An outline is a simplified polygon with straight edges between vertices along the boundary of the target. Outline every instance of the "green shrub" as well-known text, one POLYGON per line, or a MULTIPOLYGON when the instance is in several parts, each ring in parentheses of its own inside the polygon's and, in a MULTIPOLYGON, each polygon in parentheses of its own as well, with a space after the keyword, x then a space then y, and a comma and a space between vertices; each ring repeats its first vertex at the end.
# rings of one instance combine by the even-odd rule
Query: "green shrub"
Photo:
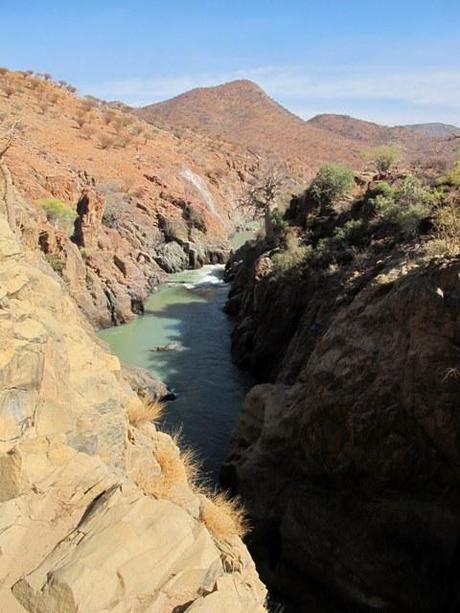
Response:
POLYGON ((376 210, 384 221, 392 223, 403 236, 408 237, 413 236, 417 233, 421 220, 430 214, 431 208, 435 201, 435 195, 424 188, 420 180, 413 176, 407 176, 393 192, 378 195, 373 201, 376 210))
POLYGON ((48 254, 44 256, 46 260, 53 270, 59 274, 63 271, 64 266, 64 262, 57 255, 53 254, 48 254))
POLYGON ((372 163, 380 174, 386 174, 401 158, 401 149, 396 145, 380 145, 369 150, 365 153, 365 157, 372 163))
POLYGON ((376 198, 378 195, 389 196, 394 195, 394 189, 388 182, 384 181, 380 181, 374 185, 371 189, 371 195, 376 198))
POLYGON ((276 235, 280 235, 288 226, 288 222, 284 219, 284 215, 279 209, 275 208, 270 213, 270 221, 273 233, 276 235))
POLYGON ((37 203, 44 211, 49 222, 58 229, 69 234, 73 231, 73 224, 77 216, 76 211, 71 208, 70 205, 58 199, 50 198, 44 198, 37 201, 37 203))
POLYGON ((439 183, 442 185, 446 185, 452 187, 456 189, 460 189, 460 161, 459 159, 449 173, 440 179, 439 183))
POLYGON ((341 227, 335 229, 334 236, 335 241, 347 245, 355 245, 361 243, 365 235, 365 230, 366 226, 363 220, 353 219, 348 221, 341 227))
POLYGON ((428 251, 436 255, 458 255, 460 252, 460 206, 454 202, 445 202, 436 206, 434 218, 435 236, 428 247, 428 251))
POLYGON ((326 164, 320 169, 310 185, 308 189, 309 195, 322 207, 330 205, 335 201, 345 195, 351 188, 354 182, 355 174, 353 170, 346 166, 335 164, 326 164))
POLYGON ((311 255, 312 249, 310 246, 300 245, 291 245, 287 248, 279 251, 272 255, 271 259, 273 267, 273 272, 275 276, 281 276, 288 273, 292 273, 294 269, 296 269, 311 255))
POLYGON ((91 249, 90 249, 86 247, 80 247, 80 253, 83 259, 88 259, 91 255, 91 249))

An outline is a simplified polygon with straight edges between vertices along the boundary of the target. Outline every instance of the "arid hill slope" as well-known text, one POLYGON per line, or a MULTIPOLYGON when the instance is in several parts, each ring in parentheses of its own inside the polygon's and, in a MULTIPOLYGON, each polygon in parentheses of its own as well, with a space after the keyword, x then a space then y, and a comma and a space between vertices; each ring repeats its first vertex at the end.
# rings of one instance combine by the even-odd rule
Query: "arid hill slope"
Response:
POLYGON ((36 75, 0 69, 0 135, 14 125, 15 129, 13 144, 5 156, 14 184, 30 206, 30 213, 23 222, 33 225, 41 248, 66 280, 72 293, 91 320, 99 326, 125 321, 142 308, 142 303, 149 289, 155 285, 162 273, 200 265, 222 257, 226 239, 238 220, 235 208, 238 197, 245 183, 257 167, 259 160, 244 148, 184 130, 174 132, 153 127, 123 108, 116 108, 99 100, 78 98, 68 87, 36 75), (78 212, 76 240, 68 240, 74 229, 47 222, 43 209, 36 202, 43 198, 58 198, 74 213, 78 212))
POLYGON ((170 436, 158 431, 151 421, 158 398, 164 394, 164 386, 149 378, 143 401, 135 394, 117 358, 103 348, 56 274, 37 251, 27 249, 21 242, 16 227, 11 225, 12 210, 19 218, 23 204, 13 188, 8 203, 0 194, 0 277, 1 299, 0 340, 2 347, 0 385, 0 609, 6 613, 71 613, 97 611, 128 613, 180 611, 208 611, 263 612, 266 591, 238 534, 237 520, 193 487, 193 470, 170 436))
POLYGON ((403 145, 411 159, 418 157, 425 159, 439 153, 438 148, 448 151, 449 147, 435 138, 409 128, 389 128, 348 117, 337 115, 320 115, 306 122, 288 111, 272 99, 257 85, 251 81, 241 80, 213 87, 195 89, 167 101, 147 106, 138 111, 139 116, 163 126, 187 126, 207 135, 218 135, 230 141, 254 148, 259 151, 268 151, 291 162, 303 165, 313 171, 326 161, 346 162, 354 166, 361 166, 363 149, 380 143, 395 142, 403 145))

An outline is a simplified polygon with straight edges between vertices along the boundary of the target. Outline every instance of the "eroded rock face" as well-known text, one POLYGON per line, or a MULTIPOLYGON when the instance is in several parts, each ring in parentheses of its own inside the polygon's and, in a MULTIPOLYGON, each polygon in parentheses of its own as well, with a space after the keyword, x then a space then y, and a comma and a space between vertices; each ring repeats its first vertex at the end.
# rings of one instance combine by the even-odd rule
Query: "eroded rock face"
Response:
POLYGON ((96 246, 99 232, 101 225, 105 207, 104 199, 101 194, 90 188, 86 187, 82 192, 76 206, 77 218, 75 222, 74 236, 74 240, 77 245, 81 247, 91 248, 96 246))
MULTIPOLYGON (((37 252, 24 252, 0 209, 0 337, 2 345, 0 379, 0 607, 9 612, 53 613, 90 611, 143 612, 166 612, 190 607, 200 611, 264 611, 265 590, 241 540, 232 534, 224 541, 218 539, 203 519, 204 496, 193 490, 176 444, 152 424, 127 418, 142 412, 143 404, 124 378, 118 360, 101 345, 66 290, 63 282, 37 252), (167 457, 176 467, 166 486, 167 457)), ((155 386, 139 383, 154 398, 162 395, 162 386, 155 386)))
POLYGON ((253 276, 244 293, 234 292, 234 308, 240 315, 235 341, 236 352, 252 366, 259 354, 276 382, 257 386, 247 396, 223 474, 224 480, 243 496, 257 526, 253 551, 259 551, 264 579, 291 596, 307 611, 446 611, 459 609, 460 496, 459 491, 460 411, 460 261, 451 259, 410 271, 403 265, 396 269, 381 271, 333 304, 325 286, 304 297, 299 287, 295 288, 304 311, 299 314, 288 308, 294 290, 253 276), (276 307, 285 303, 286 309, 277 313, 286 338, 277 361, 271 359, 277 349, 276 332, 271 333, 276 307), (261 319, 271 312, 271 321, 261 319))

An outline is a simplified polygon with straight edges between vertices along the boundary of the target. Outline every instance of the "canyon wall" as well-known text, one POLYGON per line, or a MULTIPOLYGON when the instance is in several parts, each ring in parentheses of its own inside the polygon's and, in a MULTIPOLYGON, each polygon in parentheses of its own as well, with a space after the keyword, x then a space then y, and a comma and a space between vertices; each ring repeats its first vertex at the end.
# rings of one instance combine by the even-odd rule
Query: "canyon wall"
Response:
MULTIPOLYGON (((180 452, 172 438, 157 429, 148 417, 166 391, 160 383, 151 382, 149 398, 140 399, 129 384, 117 358, 102 345, 67 290, 65 284, 36 249, 27 248, 27 238, 35 245, 34 236, 27 233, 27 224, 22 224, 24 244, 13 221, 27 218, 27 206, 11 186, 0 199, 0 336, 2 345, 0 379, 0 597, 3 611, 40 613, 90 611, 145 612, 200 611, 263 612, 266 591, 239 536, 237 515, 230 515, 221 499, 211 499, 195 484, 193 465, 180 452)), ((137 384, 147 375, 137 376, 137 384)))
MULTIPOLYGON (((256 526, 251 550, 257 557, 264 581, 294 600, 301 610, 337 613, 345 611, 437 612, 458 610, 460 515, 459 477, 460 441, 460 263, 458 256, 422 258, 420 245, 383 235, 380 226, 369 249, 360 253, 348 246, 337 250, 342 264, 320 268, 312 256, 310 268, 282 272, 275 267, 277 250, 260 241, 241 249, 227 269, 234 278, 227 309, 236 319, 233 335, 234 361, 251 370, 263 383, 254 387, 247 396, 222 475, 223 482, 241 495, 256 526)), ((344 221, 343 213, 313 220, 306 234, 314 243, 344 221)))

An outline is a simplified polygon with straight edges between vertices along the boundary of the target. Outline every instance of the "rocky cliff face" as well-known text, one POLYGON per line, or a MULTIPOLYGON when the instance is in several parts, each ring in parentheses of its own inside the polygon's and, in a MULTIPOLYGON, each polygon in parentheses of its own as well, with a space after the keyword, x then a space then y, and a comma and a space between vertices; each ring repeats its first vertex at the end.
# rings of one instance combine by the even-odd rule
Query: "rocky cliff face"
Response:
POLYGON ((228 251, 227 239, 238 221, 236 203, 241 190, 259 164, 258 157, 243 148, 182 130, 160 129, 137 118, 128 110, 114 108, 102 101, 78 98, 64 87, 25 73, 6 71, 0 75, 0 89, 7 87, 13 91, 12 96, 0 96, 0 134, 14 125, 14 144, 5 155, 15 185, 29 204, 27 215, 19 221, 68 285, 73 296, 92 322, 101 327, 125 322, 141 311, 146 296, 167 273, 224 260, 228 251), (63 227, 57 219, 47 219, 40 201, 51 198, 59 200, 76 214, 75 227, 63 227))
MULTIPOLYGON (((41 613, 89 611, 145 612, 200 611, 264 611, 265 592, 246 549, 238 537, 234 519, 192 485, 191 473, 172 439, 145 419, 149 412, 127 382, 117 359, 101 346, 60 279, 37 251, 22 245, 2 199, 0 203, 0 336, 2 344, 0 382, 0 596, 3 611, 41 613)), ((151 402, 165 393, 160 384, 150 385, 151 402)))
MULTIPOLYGON (((260 244, 244 249, 235 259, 236 276, 227 309, 237 318, 233 342, 234 359, 267 382, 253 388, 246 399, 232 443, 232 451, 222 471, 223 481, 241 494, 256 526, 253 546, 264 580, 294 599, 303 611, 339 612, 348 611, 436 612, 458 610, 460 510, 459 482, 460 426, 460 260, 455 257, 418 261, 412 247, 392 243, 391 249, 382 248, 387 238, 378 235, 373 256, 369 251, 354 258, 341 248, 342 266, 319 271, 313 268, 303 275, 278 274, 272 252, 260 244)), ((308 236, 323 235, 334 220, 316 220, 317 228, 308 236)))

